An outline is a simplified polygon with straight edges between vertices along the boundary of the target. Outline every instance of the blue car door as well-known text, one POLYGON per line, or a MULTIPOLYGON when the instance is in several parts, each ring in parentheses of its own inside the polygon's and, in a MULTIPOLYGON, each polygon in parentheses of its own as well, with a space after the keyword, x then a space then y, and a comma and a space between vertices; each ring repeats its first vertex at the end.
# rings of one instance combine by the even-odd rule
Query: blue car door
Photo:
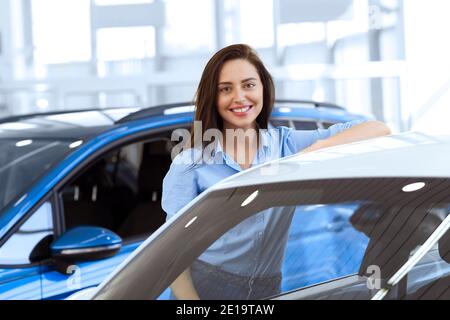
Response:
POLYGON ((117 254, 110 258, 85 262, 78 262, 68 265, 68 271, 71 274, 64 274, 57 270, 53 264, 48 264, 42 267, 42 299, 63 299, 75 292, 82 289, 96 286, 102 282, 107 276, 142 242, 135 242, 123 246, 117 254))
POLYGON ((35 300, 41 298, 40 271, 39 265, 37 266, 26 266, 22 267, 14 266, 0 266, 0 300, 35 300))
POLYGON ((50 202, 45 202, 18 226, 17 231, 12 234, 0 247, 0 300, 13 299, 19 300, 30 299, 42 299, 41 284, 41 268, 39 258, 40 250, 45 244, 52 237, 53 233, 52 206, 50 202))

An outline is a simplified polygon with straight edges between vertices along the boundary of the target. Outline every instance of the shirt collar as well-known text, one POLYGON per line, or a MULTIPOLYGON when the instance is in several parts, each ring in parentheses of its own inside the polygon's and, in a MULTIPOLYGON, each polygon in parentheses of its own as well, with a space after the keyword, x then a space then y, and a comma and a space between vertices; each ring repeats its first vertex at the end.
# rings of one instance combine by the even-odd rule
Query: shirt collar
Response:
MULTIPOLYGON (((270 140, 268 136, 269 134, 269 130, 273 129, 274 128, 269 122, 269 125, 268 130, 260 130, 258 126, 260 141, 260 145, 264 151, 268 151, 266 150, 270 148, 270 140)), ((221 141, 216 141, 215 145, 214 150, 213 156, 216 157, 221 156, 228 164, 228 157, 225 157, 225 154, 222 146, 220 142, 221 141)))

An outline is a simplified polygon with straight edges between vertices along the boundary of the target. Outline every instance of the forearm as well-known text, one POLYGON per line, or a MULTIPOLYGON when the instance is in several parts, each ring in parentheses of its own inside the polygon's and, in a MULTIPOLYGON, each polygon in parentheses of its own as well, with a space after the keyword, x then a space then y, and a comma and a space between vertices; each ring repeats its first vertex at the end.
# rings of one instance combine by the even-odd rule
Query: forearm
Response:
POLYGON ((337 134, 326 139, 317 141, 317 142, 301 151, 300 153, 304 153, 314 151, 320 149, 339 145, 348 143, 370 139, 391 134, 391 131, 388 126, 381 122, 377 121, 369 121, 354 126, 344 131, 337 134))
POLYGON ((179 300, 199 300, 198 294, 193 284, 191 276, 190 270, 189 268, 182 272, 178 277, 170 286, 175 297, 179 300))

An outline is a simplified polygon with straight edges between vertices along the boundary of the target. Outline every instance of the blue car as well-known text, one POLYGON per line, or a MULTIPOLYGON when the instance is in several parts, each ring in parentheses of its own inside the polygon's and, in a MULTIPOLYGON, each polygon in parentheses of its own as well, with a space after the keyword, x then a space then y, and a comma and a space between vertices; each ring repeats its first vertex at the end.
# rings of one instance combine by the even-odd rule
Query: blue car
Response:
MULTIPOLYGON (((173 130, 179 128, 189 129, 193 119, 193 107, 190 102, 142 109, 136 108, 97 109, 57 112, 10 117, 0 121, 0 299, 62 299, 79 290, 98 285, 151 234, 165 222, 165 214, 160 205, 162 181, 171 163, 171 149, 177 142, 170 140, 173 130)), ((271 119, 272 125, 307 130, 326 128, 335 123, 367 118, 349 113, 342 108, 331 104, 291 100, 277 100, 271 119)), ((338 227, 340 222, 335 216, 324 214, 322 227, 312 228, 306 237, 325 237, 324 246, 332 242, 326 234, 334 225, 338 227)), ((324 279, 301 279, 306 284, 324 279)), ((350 270, 337 270, 338 275, 353 271, 350 263, 350 270)))

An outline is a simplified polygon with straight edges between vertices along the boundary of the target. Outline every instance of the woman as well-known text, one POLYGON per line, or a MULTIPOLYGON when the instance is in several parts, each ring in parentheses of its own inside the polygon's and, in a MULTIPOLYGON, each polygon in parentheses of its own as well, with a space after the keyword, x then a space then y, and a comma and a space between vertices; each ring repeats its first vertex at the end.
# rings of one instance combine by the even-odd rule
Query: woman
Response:
MULTIPOLYGON (((270 129, 268 121, 274 102, 274 81, 253 49, 246 45, 239 44, 226 47, 217 52, 208 62, 203 72, 196 94, 196 105, 195 124, 201 124, 201 129, 192 129, 193 147, 183 151, 174 160, 163 182, 162 208, 166 211, 168 219, 203 191, 225 178, 254 165, 300 152, 304 153, 323 148, 389 134, 389 128, 382 123, 375 121, 357 121, 331 126, 328 130, 299 131, 284 127, 270 129), (219 132, 209 152, 203 152, 206 143, 203 138, 210 129, 219 132)), ((282 252, 270 257, 263 255, 257 263, 250 259, 252 252, 258 250, 256 236, 270 229, 270 223, 281 223, 271 218, 274 213, 270 209, 261 213, 267 218, 259 221, 256 217, 238 225, 224 235, 202 254, 194 264, 180 275, 171 285, 172 293, 177 299, 255 299, 267 297, 280 292, 281 278, 281 260, 285 244, 282 240, 272 252, 282 252), (234 251, 230 256, 231 247, 234 251)))

